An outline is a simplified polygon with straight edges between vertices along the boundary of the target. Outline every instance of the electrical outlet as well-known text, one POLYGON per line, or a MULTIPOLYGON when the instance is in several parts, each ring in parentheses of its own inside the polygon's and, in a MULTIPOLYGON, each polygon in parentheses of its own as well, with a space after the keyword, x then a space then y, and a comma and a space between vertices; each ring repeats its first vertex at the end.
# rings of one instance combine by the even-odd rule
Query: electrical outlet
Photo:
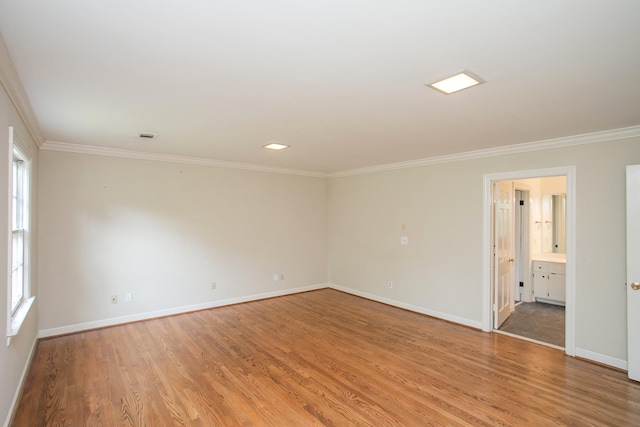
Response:
POLYGON ((131 294, 130 292, 125 294, 125 302, 131 302, 132 300, 132 292, 131 294))
POLYGON ((279 281, 280 279, 280 275, 276 273, 275 275, 274 273, 273 280, 274 281, 279 281))
POLYGON ((111 304, 116 304, 118 303, 118 299, 117 295, 112 295, 111 298, 111 304))
POLYGON ((390 288, 390 289, 394 287, 394 286, 392 281, 388 281, 388 288, 390 288))
POLYGON ((283 281, 284 279, 284 274, 282 273, 280 273, 279 278, 280 281, 283 281))
POLYGON ((211 282, 210 287, 213 290, 217 289, 216 288, 216 282, 211 282))

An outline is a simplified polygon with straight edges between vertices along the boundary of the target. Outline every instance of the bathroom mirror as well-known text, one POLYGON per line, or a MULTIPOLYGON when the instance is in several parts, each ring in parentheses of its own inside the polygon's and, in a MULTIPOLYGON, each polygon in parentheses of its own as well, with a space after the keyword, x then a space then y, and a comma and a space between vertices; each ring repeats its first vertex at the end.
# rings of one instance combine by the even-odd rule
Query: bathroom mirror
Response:
POLYGON ((566 253, 566 231, 565 227, 566 221, 566 194, 545 194, 542 199, 543 215, 543 225, 542 229, 543 249, 543 253, 557 253, 562 254, 566 253))

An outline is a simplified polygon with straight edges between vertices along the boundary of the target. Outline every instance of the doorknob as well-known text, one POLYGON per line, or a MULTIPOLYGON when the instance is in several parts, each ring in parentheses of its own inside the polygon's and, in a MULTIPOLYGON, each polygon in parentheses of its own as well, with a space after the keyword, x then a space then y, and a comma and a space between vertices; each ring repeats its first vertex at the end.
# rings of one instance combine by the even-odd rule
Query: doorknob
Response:
POLYGON ((640 283, 636 282, 632 282, 634 283, 631 283, 631 288, 634 290, 640 290, 640 283))
MULTIPOLYGON (((515 262, 515 259, 513 258, 508 258, 507 261, 511 263, 515 262)), ((637 285, 640 287, 640 284, 637 285)))

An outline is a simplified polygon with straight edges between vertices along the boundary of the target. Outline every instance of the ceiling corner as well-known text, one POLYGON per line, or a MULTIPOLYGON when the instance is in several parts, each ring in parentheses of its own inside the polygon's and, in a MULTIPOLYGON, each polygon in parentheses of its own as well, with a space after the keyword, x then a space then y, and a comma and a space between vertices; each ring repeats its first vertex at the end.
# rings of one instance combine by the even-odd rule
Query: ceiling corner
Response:
POLYGON ((41 148, 44 143, 44 138, 40 130, 37 119, 31 105, 28 97, 12 61, 7 47, 1 33, 0 36, 0 82, 4 88, 19 114, 34 142, 41 148))

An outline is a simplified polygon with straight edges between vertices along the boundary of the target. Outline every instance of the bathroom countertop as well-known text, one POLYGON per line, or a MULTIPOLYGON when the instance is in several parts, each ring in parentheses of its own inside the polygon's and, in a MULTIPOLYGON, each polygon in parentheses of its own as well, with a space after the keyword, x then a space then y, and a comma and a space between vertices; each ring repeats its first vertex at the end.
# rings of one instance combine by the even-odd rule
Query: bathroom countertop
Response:
POLYGON ((552 253, 548 254, 538 254, 534 255, 531 257, 532 261, 540 261, 560 263, 565 263, 566 265, 566 255, 564 254, 555 254, 552 253))

